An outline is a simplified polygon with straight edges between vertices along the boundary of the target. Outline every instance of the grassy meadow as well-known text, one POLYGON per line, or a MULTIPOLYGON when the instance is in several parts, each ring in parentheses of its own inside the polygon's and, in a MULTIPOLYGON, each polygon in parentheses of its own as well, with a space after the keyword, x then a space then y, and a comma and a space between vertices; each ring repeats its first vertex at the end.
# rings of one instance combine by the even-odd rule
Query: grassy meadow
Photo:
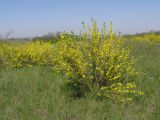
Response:
POLYGON ((0 73, 0 120, 27 120, 31 119, 36 120, 160 120, 160 86, 160 73, 159 75, 160 67, 160 43, 158 43, 153 47, 151 48, 145 45, 141 42, 128 42, 126 43, 132 46, 132 54, 137 60, 136 64, 136 68, 138 72, 138 76, 134 78, 137 86, 139 88, 145 93, 137 102, 132 102, 128 104, 108 101, 107 100, 99 101, 92 99, 92 96, 88 96, 84 98, 80 98, 78 99, 74 98, 70 98, 65 94, 65 90, 63 88, 63 76, 52 70, 48 67, 37 66, 31 67, 26 67, 18 69, 6 70, 1 70, 0 73))
POLYGON ((100 1, 96 0, 40 0, 0 0, 0 91, 0 120, 160 120, 160 14, 157 13, 160 11, 160 0, 131 0, 104 0, 100 1))

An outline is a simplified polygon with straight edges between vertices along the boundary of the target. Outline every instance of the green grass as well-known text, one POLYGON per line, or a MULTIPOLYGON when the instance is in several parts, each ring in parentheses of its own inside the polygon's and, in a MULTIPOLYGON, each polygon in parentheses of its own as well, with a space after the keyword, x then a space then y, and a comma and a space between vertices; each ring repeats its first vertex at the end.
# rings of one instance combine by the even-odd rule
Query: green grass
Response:
POLYGON ((0 120, 160 120, 160 57, 160 43, 153 47, 149 47, 141 43, 131 43, 133 47, 132 54, 137 58, 137 62, 136 67, 138 71, 139 75, 135 79, 137 87, 145 93, 141 99, 135 101, 129 104, 122 104, 118 103, 110 102, 106 100, 102 101, 97 101, 96 99, 92 99, 89 95, 87 98, 74 99, 68 97, 63 89, 63 78, 58 74, 47 67, 40 67, 24 68, 12 70, 6 70, 0 71, 0 120))

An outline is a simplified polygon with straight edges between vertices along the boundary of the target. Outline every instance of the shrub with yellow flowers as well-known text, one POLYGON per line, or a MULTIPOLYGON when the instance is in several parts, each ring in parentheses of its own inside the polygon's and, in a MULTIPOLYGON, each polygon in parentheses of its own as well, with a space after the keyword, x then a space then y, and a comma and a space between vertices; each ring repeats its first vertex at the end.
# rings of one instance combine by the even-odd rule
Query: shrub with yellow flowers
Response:
POLYGON ((79 39, 77 40, 72 37, 68 36, 67 34, 63 34, 60 39, 56 46, 56 55, 54 59, 57 71, 61 71, 66 77, 66 83, 68 87, 72 90, 74 96, 79 96, 86 95, 86 93, 96 91, 97 96, 105 96, 111 98, 116 97, 118 98, 125 94, 133 93, 137 95, 141 95, 140 92, 133 91, 123 92, 123 90, 127 90, 130 84, 131 85, 135 86, 134 82, 129 84, 131 79, 136 73, 134 66, 135 60, 131 55, 130 57, 130 52, 129 48, 122 47, 123 44, 121 39, 115 36, 112 31, 112 23, 110 23, 110 30, 107 32, 105 22, 103 26, 102 31, 98 28, 96 21, 92 20, 92 26, 87 31, 83 22, 83 27, 85 32, 81 35, 79 39), (111 89, 116 85, 122 85, 117 89, 111 89), (122 95, 120 92, 118 91, 122 91, 122 95), (117 93, 114 95, 112 94, 117 93))
POLYGON ((50 44, 51 43, 46 43, 38 41, 36 42, 32 42, 21 44, 6 43, 2 43, 0 46, 0 60, 1 64, 0 66, 1 70, 3 67, 4 69, 9 68, 17 68, 26 66, 39 65, 51 65, 53 64, 52 59, 53 61, 53 53, 54 45, 50 44))
POLYGON ((155 47, 156 43, 159 43, 160 41, 160 34, 153 33, 151 32, 152 33, 148 33, 133 35, 126 35, 124 38, 124 39, 133 41, 133 42, 137 41, 135 42, 143 42, 144 44, 145 45, 149 47, 150 48, 155 47))

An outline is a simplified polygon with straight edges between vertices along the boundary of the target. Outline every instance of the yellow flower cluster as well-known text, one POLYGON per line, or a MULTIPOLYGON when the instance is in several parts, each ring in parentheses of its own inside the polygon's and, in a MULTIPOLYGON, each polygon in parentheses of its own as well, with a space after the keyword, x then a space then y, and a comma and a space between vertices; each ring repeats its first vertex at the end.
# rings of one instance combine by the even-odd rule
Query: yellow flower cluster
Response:
POLYGON ((139 35, 131 35, 125 36, 125 39, 133 41, 142 42, 144 42, 147 46, 152 47, 156 44, 154 43, 160 42, 160 35, 159 34, 151 33, 145 33, 147 34, 139 35))
POLYGON ((113 100, 116 100, 116 102, 118 97, 118 100, 124 102, 128 102, 132 101, 135 96, 137 97, 143 95, 144 93, 135 89, 136 87, 134 83, 128 83, 123 85, 122 83, 115 83, 108 87, 102 87, 100 91, 97 95, 101 97, 105 97, 110 98, 113 100))
POLYGON ((37 64, 43 65, 46 64, 53 64, 53 52, 54 46, 49 43, 45 43, 37 41, 38 42, 32 42, 21 44, 8 43, 4 43, 0 44, 0 61, 1 63, 0 68, 17 68, 27 66, 31 66, 37 64))

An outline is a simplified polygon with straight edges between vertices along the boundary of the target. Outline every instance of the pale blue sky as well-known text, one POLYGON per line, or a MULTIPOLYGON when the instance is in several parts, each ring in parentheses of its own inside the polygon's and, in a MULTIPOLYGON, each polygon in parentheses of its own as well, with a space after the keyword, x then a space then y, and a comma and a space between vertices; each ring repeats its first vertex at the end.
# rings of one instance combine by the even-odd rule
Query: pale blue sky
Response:
POLYGON ((123 34, 130 33, 143 32, 151 30, 160 30, 160 0, 0 0, 0 35, 6 36, 4 35, 12 29, 14 30, 12 36, 17 37, 28 37, 41 35, 45 34, 49 32, 64 31, 69 31, 73 30, 77 32, 80 32, 82 20, 87 24, 91 23, 90 22, 92 17, 97 20, 100 26, 103 22, 103 21, 107 22, 112 21, 113 23, 113 28, 115 32, 121 31, 123 34))

